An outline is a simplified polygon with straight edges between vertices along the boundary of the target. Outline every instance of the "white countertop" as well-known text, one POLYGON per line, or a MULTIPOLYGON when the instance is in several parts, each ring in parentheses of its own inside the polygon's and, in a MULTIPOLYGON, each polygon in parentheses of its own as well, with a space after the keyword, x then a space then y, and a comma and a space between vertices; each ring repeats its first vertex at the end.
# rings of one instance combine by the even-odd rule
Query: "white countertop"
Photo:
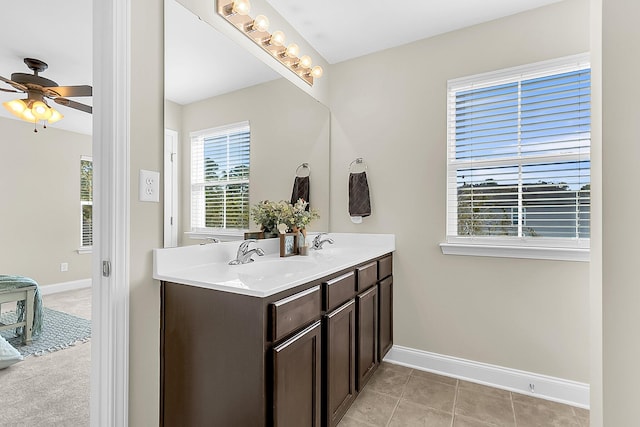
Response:
MULTIPOLYGON (((264 239, 250 245, 250 249, 257 247, 264 249, 265 256, 253 255, 254 262, 242 265, 228 265, 229 260, 235 259, 239 242, 229 242, 162 249, 154 249, 153 278, 158 280, 167 281, 210 289, 258 297, 266 297, 329 275, 394 251, 395 247, 395 236, 391 234, 330 233, 326 236, 334 240, 333 245, 327 243, 321 250, 309 250, 309 256, 299 255, 281 258, 279 254, 279 239, 264 239)), ((309 242, 313 239, 315 233, 311 233, 306 237, 309 242)))

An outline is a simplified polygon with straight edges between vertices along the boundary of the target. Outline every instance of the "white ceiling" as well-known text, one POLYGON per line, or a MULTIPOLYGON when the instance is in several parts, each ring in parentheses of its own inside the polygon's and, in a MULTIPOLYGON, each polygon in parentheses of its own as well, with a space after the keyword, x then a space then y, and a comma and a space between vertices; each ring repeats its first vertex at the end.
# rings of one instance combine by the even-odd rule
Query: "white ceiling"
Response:
MULTIPOLYGON (((562 0, 407 0, 398 2, 377 0, 324 0, 315 2, 295 0, 266 0, 286 19, 331 63, 335 63, 439 34, 557 2, 562 0)), ((91 0, 30 0, 11 2, 0 16, 0 75, 8 79, 13 72, 30 72, 22 61, 26 57, 38 58, 48 63, 50 68, 41 74, 61 85, 92 85, 92 25, 91 0)), ((271 69, 238 48, 171 0, 167 0, 167 17, 166 54, 167 61, 165 90, 167 98, 182 105, 270 80, 278 77, 271 69)), ((67 107, 56 106, 65 118, 51 127, 91 134, 91 115, 67 107)), ((0 103, 16 98, 18 94, 0 92, 0 103)), ((0 108, 0 116, 13 118, 4 108, 0 108)), ((79 102, 91 104, 91 98, 77 98, 79 102)), ((0 87, 9 88, 3 82, 0 87)))
POLYGON ((331 0, 311 1, 289 0, 266 0, 330 63, 336 63, 371 53, 398 46, 422 39, 560 1, 561 0, 399 0, 331 0))
MULTIPOLYGON (((13 1, 3 5, 3 9, 0 15, 0 76, 10 79, 13 72, 31 73, 22 60, 27 57, 39 59, 47 63, 49 68, 40 75, 52 80, 62 86, 73 85, 92 85, 92 2, 88 0, 31 0, 27 1, 13 1)), ((52 102, 48 103, 58 110, 65 118, 49 127, 90 134, 92 129, 92 120, 90 114, 56 104, 52 102)), ((13 99, 26 97, 23 94, 0 92, 0 104, 13 99)), ((70 98, 85 104, 92 105, 92 98, 70 98)), ((15 118, 4 109, 0 106, 0 117, 15 118)), ((11 87, 0 81, 0 87, 11 90, 11 87)))

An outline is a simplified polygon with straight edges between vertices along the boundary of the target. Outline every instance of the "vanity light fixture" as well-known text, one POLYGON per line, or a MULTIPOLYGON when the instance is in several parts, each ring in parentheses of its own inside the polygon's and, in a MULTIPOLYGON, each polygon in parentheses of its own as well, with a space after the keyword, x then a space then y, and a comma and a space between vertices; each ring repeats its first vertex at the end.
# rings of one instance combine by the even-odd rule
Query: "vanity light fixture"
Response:
POLYGON ((295 43, 291 43, 285 49, 285 34, 279 30, 269 33, 269 19, 263 15, 258 15, 254 18, 249 16, 250 8, 249 0, 217 0, 217 13, 264 50, 268 52, 282 64, 312 86, 315 79, 322 77, 323 71, 320 66, 311 67, 312 61, 308 55, 300 56, 300 47, 295 43))

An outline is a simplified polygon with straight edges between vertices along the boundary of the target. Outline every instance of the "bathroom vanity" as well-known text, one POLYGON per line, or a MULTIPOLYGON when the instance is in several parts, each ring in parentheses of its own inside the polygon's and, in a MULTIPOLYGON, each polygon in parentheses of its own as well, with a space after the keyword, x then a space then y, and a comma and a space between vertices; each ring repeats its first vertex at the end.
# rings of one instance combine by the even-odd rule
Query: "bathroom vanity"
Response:
POLYGON ((228 261, 234 258, 238 242, 155 250, 154 255, 154 278, 161 280, 161 369, 160 424, 166 426, 330 426, 337 424, 373 373, 393 342, 393 299, 392 252, 396 249, 393 235, 331 234, 335 243, 305 256, 280 258, 277 253, 277 239, 261 240, 256 243, 267 254, 246 265, 229 266, 228 261))

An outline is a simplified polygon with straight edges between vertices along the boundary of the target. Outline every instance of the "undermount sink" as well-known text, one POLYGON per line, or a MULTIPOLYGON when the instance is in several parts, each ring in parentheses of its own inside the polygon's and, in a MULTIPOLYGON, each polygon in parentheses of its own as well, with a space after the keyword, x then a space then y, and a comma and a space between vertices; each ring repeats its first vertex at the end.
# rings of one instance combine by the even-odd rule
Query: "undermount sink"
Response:
POLYGON ((301 260, 278 258, 279 259, 265 260, 258 260, 250 263, 231 266, 229 267, 229 271, 236 273, 242 278, 244 276, 249 276, 255 279, 260 278, 266 278, 276 276, 285 276, 288 274, 293 274, 307 270, 315 265, 313 262, 301 260))

